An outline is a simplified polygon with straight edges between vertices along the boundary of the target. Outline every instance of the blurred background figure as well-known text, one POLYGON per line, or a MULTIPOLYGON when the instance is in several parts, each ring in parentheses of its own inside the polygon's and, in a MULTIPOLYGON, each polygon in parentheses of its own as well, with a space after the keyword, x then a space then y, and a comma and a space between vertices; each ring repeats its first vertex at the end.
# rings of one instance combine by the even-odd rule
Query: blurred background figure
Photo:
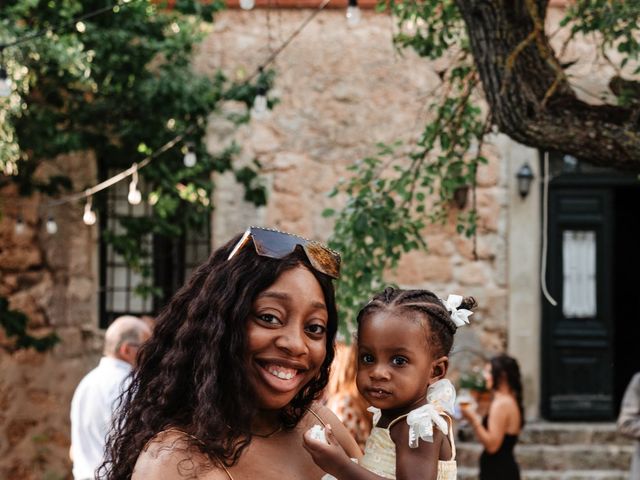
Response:
POLYGON ((94 479, 96 470, 103 463, 106 438, 111 428, 113 416, 119 396, 127 387, 130 372, 135 364, 139 347, 151 336, 151 329, 142 319, 132 316, 120 316, 106 329, 105 336, 104 355, 101 359, 99 365, 87 374, 81 381, 75 391, 71 405, 71 441, 70 456, 73 463, 73 475, 75 480, 94 479))
POLYGON ((345 425, 362 450, 371 430, 372 423, 371 415, 367 410, 368 404, 359 393, 356 386, 357 360, 357 348, 354 342, 351 346, 338 342, 336 346, 336 354, 331 369, 330 379, 325 391, 326 404, 338 417, 345 425))
POLYGON ((519 468, 513 452, 524 423, 524 416, 522 398, 522 386, 519 365, 515 359, 505 354, 501 354, 492 358, 485 368, 487 388, 493 391, 493 398, 489 407, 489 414, 482 419, 471 404, 460 404, 462 415, 467 419, 480 443, 485 447, 480 459, 480 480, 520 480, 519 468))
POLYGON ((143 315, 140 317, 143 322, 145 322, 152 332, 153 332, 154 328, 155 328, 157 320, 155 317, 148 315, 143 315))
POLYGON ((636 449, 632 459, 629 480, 636 480, 640 479, 640 372, 634 375, 631 380, 625 391, 617 424, 620 433, 635 440, 636 445, 636 449))

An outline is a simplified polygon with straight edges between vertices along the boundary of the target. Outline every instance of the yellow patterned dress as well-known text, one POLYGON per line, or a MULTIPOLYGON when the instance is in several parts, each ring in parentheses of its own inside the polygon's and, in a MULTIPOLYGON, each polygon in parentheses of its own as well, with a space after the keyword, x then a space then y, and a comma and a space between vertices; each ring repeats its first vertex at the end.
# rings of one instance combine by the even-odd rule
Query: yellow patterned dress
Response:
POLYGON ((397 422, 405 419, 409 425, 409 445, 414 448, 418 446, 418 440, 433 441, 433 427, 440 429, 450 440, 452 451, 452 458, 447 461, 439 460, 437 480, 456 480, 457 476, 456 452, 451 419, 447 414, 452 412, 455 399, 455 391, 452 383, 445 379, 437 382, 430 387, 427 397, 427 404, 409 413, 393 420, 387 428, 377 427, 380 416, 380 411, 372 407, 368 409, 374 413, 374 426, 365 446, 364 455, 358 462, 361 466, 374 473, 388 479, 396 479, 396 446, 390 436, 389 429, 397 422))

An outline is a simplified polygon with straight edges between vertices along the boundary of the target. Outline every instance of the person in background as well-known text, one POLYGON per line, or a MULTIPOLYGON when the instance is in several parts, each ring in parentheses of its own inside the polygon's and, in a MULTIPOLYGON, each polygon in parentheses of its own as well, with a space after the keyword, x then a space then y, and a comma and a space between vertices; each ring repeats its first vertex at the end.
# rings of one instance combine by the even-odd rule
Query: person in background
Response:
POLYGON ((337 343, 336 348, 336 354, 331 369, 330 379, 325 394, 328 408, 334 412, 347 428, 362 450, 372 428, 370 417, 372 416, 367 411, 368 404, 358 391, 356 384, 357 362, 357 347, 354 343, 350 346, 344 343, 337 343))
POLYGON ((636 449, 632 459, 629 480, 640 480, 640 372, 634 375, 631 380, 625 391, 617 424, 620 433, 635 440, 636 445, 636 449))
POLYGON ((480 480, 520 480, 519 468, 514 456, 513 451, 524 424, 524 418, 522 398, 522 386, 519 366, 515 359, 505 354, 501 354, 492 358, 485 368, 486 385, 488 389, 493 390, 494 396, 490 406, 488 415, 481 419, 472 406, 461 404, 461 413, 468 420, 480 442, 485 447, 480 459, 480 480))
POLYGON ((105 333, 104 355, 101 359, 99 365, 87 374, 81 381, 75 391, 71 404, 71 441, 70 456, 73 463, 73 475, 75 480, 94 479, 96 471, 103 462, 106 440, 112 424, 113 415, 120 395, 128 385, 128 377, 136 361, 136 357, 139 347, 151 336, 151 329, 142 319, 132 316, 120 316, 108 327, 105 333))
POLYGON ((141 320, 145 322, 152 332, 155 328, 156 324, 156 319, 154 316, 148 315, 144 315, 140 316, 141 320))

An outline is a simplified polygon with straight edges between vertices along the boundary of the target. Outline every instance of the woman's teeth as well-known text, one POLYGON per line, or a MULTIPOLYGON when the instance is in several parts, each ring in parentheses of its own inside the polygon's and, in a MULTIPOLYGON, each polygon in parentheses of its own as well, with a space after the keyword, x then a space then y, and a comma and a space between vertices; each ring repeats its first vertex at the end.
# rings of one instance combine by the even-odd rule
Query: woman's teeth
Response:
POLYGON ((268 366, 267 371, 273 375, 281 379, 288 380, 293 378, 297 373, 296 369, 291 369, 282 367, 268 366))

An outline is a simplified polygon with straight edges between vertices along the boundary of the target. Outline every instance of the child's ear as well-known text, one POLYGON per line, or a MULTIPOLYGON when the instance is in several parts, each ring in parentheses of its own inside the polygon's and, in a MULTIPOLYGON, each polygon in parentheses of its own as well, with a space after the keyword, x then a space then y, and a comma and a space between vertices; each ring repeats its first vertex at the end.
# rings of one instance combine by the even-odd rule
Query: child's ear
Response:
POLYGON ((448 356, 442 356, 432 362, 430 383, 433 383, 445 377, 448 369, 448 356))

